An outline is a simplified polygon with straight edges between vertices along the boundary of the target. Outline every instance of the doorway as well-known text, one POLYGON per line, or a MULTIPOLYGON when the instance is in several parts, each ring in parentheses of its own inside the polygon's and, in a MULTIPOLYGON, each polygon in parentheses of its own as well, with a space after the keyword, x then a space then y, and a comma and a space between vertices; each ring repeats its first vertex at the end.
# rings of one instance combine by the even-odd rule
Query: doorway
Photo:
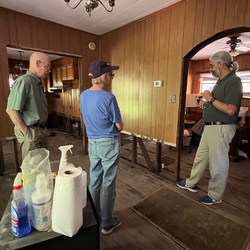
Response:
MULTIPOLYGON (((180 104, 178 124, 177 147, 178 148, 177 153, 177 175, 176 177, 178 182, 180 180, 181 168, 181 154, 183 137, 185 109, 186 96, 188 77, 188 72, 190 60, 202 49, 208 45, 219 39, 237 34, 245 33, 246 32, 250 32, 250 28, 246 27, 239 27, 220 32, 202 42, 196 46, 189 52, 183 57, 182 66, 182 73, 180 91, 180 104)), ((220 50, 219 48, 218 51, 220 50)))

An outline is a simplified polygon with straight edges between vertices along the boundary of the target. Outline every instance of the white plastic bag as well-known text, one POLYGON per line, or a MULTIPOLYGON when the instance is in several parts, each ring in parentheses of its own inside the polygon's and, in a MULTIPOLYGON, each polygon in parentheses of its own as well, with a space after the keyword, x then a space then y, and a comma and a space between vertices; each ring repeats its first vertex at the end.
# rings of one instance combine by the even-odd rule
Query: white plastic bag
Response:
POLYGON ((51 172, 51 168, 49 158, 49 151, 44 148, 39 148, 30 151, 23 161, 21 166, 22 172, 23 185, 24 191, 26 196, 29 209, 29 213, 31 218, 31 222, 33 227, 40 231, 47 231, 51 229, 52 198, 53 190, 53 181, 51 172), (38 177, 42 175, 45 181, 37 183, 38 177), (35 204, 32 201, 32 197, 33 199, 36 194, 36 201, 40 201, 40 205, 39 203, 35 204), (47 198, 50 194, 50 198, 45 201, 43 197, 45 194, 47 198), (39 200, 39 195, 42 197, 39 200))

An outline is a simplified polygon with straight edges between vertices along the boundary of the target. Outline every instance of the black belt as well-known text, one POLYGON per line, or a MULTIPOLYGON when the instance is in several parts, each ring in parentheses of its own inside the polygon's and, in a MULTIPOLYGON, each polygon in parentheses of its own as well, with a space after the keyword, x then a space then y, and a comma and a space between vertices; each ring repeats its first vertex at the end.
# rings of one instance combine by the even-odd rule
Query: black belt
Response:
POLYGON ((205 122, 205 125, 228 125, 232 123, 230 123, 216 122, 205 122))
POLYGON ((43 124, 39 124, 37 123, 29 126, 32 127, 44 128, 47 126, 43 124))

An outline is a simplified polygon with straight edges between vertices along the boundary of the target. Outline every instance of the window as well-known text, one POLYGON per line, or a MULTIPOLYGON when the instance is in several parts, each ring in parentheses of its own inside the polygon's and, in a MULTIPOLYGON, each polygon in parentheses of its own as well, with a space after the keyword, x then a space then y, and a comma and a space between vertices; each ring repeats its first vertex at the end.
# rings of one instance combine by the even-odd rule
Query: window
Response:
POLYGON ((11 90, 12 87, 14 82, 13 75, 10 74, 9 77, 9 86, 11 90))
POLYGON ((241 79, 243 87, 243 92, 244 94, 248 94, 250 97, 250 71, 238 71, 240 72, 236 72, 236 73, 241 79))
MULTIPOLYGON (((200 92, 202 92, 206 90, 212 91, 213 87, 215 84, 217 80, 217 78, 213 77, 211 73, 204 73, 200 74, 200 92)), ((240 71, 235 73, 241 78, 243 89, 243 94, 249 97, 250 97, 250 71, 240 71)))
POLYGON ((202 73, 204 74, 200 74, 200 93, 204 92, 206 90, 212 91, 213 87, 215 84, 217 80, 217 78, 213 77, 211 73, 202 73))

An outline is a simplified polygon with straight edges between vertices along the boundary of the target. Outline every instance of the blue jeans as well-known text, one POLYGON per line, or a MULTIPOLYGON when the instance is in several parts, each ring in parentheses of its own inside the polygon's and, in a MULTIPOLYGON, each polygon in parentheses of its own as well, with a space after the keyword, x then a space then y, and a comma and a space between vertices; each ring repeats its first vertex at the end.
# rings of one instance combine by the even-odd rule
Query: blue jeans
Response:
POLYGON ((102 221, 102 227, 105 228, 113 225, 114 221, 113 215, 113 211, 116 195, 116 181, 117 171, 120 155, 120 141, 118 137, 113 138, 88 139, 88 150, 90 162, 90 179, 89 190, 98 214, 101 215, 102 221), (102 207, 100 201, 100 193, 102 187, 102 207))

